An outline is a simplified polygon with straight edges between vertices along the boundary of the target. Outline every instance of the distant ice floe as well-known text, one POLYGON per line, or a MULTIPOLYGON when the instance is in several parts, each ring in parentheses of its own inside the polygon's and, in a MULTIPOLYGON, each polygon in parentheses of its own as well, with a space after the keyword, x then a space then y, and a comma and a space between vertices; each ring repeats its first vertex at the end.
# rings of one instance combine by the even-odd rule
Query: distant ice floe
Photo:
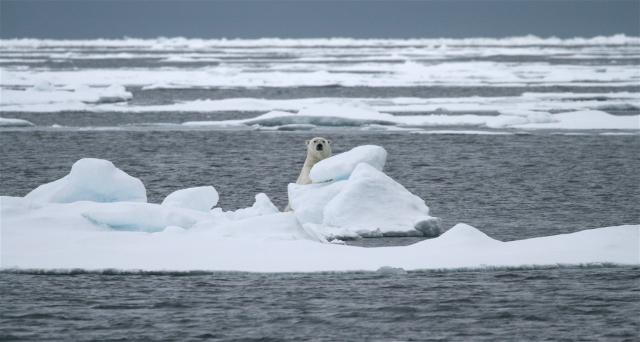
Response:
POLYGON ((587 230, 575 233, 507 242, 492 239, 477 229, 464 224, 458 224, 440 236, 408 246, 372 248, 346 246, 331 238, 343 230, 350 233, 387 229, 391 231, 425 229, 429 226, 418 222, 431 222, 425 203, 365 160, 379 160, 381 151, 367 148, 368 152, 345 154, 361 161, 346 179, 340 179, 344 169, 329 163, 322 173, 339 179, 322 183, 294 186, 292 205, 311 203, 308 211, 280 212, 264 194, 258 194, 253 206, 235 211, 206 208, 216 204, 218 195, 212 187, 200 187, 180 190, 169 195, 161 205, 146 202, 141 182, 104 160, 84 159, 74 164, 71 173, 60 180, 41 186, 25 198, 0 196, 0 215, 2 223, 1 269, 167 270, 186 271, 193 270, 271 272, 284 272, 405 270, 523 266, 574 265, 601 263, 640 265, 639 252, 640 224, 587 230))
POLYGON ((430 62, 409 60, 403 63, 362 63, 354 65, 346 65, 333 63, 319 64, 285 64, 277 66, 267 63, 259 70, 243 64, 220 64, 191 68, 168 67, 160 68, 98 69, 37 69, 4 67, 0 68, 1 83, 2 87, 30 87, 41 79, 70 88, 86 84, 96 88, 111 85, 143 87, 150 89, 174 88, 185 89, 193 88, 256 87, 362 86, 373 87, 458 86, 473 86, 496 87, 516 86, 521 87, 541 85, 546 86, 635 86, 640 78, 640 72, 628 65, 606 64, 599 65, 583 64, 515 63, 489 61, 436 61, 430 62))
MULTIPOLYGON (((317 98, 280 100, 276 99, 237 98, 215 100, 199 100, 163 105, 132 105, 127 101, 132 95, 123 88, 112 86, 107 88, 95 89, 65 90, 52 86, 44 91, 31 88, 24 90, 0 90, 0 110, 6 113, 15 112, 48 112, 71 111, 153 113, 166 112, 219 112, 232 111, 273 112, 268 114, 244 121, 235 120, 204 122, 190 122, 185 125, 205 125, 223 127, 251 126, 252 121, 262 129, 293 130, 310 130, 320 126, 350 126, 368 130, 400 130, 401 126, 419 126, 428 127, 449 125, 500 128, 531 123, 543 123, 552 119, 562 119, 564 116, 549 113, 579 112, 585 115, 596 114, 592 111, 624 111, 630 114, 640 111, 640 94, 627 92, 599 93, 525 93, 519 96, 505 97, 421 98, 317 98), (299 112, 293 117, 292 112, 299 112)), ((623 124, 615 127, 628 127, 624 123, 632 119, 616 119, 612 120, 623 124)), ((598 128, 595 123, 590 128, 598 128)))
POLYGON ((409 127, 462 126, 470 126, 492 128, 541 129, 619 129, 636 130, 640 129, 640 115, 617 116, 595 110, 570 112, 557 114, 528 110, 504 110, 498 115, 482 115, 468 114, 452 115, 440 114, 418 115, 395 115, 379 112, 372 108, 366 106, 340 105, 327 104, 307 107, 295 113, 280 111, 273 111, 250 119, 211 121, 195 121, 182 123, 188 126, 215 126, 219 127, 258 126, 278 126, 294 124, 300 124, 320 126, 352 126, 361 127, 369 125, 378 125, 378 129, 382 129, 386 126, 409 127))
POLYGON ((80 85, 70 88, 57 86, 47 81, 41 81, 28 88, 23 90, 9 89, 0 89, 0 110, 4 111, 49 112, 83 110, 90 105, 121 102, 125 102, 133 97, 122 85, 111 85, 107 87, 91 87, 84 85, 80 85))
POLYGON ((598 36, 590 38, 574 37, 576 38, 538 37, 534 35, 500 38, 464 38, 460 39, 446 38, 400 39, 359 39, 338 37, 334 38, 298 39, 276 38, 244 39, 198 39, 179 37, 161 37, 153 39, 126 38, 122 39, 63 40, 22 38, 18 39, 1 39, 0 43, 6 48, 41 48, 62 46, 67 47, 113 47, 167 49, 173 48, 182 50, 211 47, 215 48, 226 47, 263 47, 267 46, 294 47, 314 47, 318 46, 327 47, 338 47, 395 46, 501 46, 524 46, 535 45, 542 46, 549 45, 554 46, 615 45, 640 45, 640 38, 621 34, 609 36, 598 36))
POLYGON ((33 126, 35 125, 31 122, 27 120, 20 119, 14 118, 6 118, 0 117, 0 127, 26 127, 33 126))

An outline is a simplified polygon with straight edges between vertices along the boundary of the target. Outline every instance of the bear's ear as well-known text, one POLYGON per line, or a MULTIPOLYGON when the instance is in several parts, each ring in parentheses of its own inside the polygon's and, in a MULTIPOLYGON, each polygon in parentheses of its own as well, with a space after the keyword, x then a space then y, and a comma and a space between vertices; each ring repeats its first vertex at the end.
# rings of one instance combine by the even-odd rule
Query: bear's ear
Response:
POLYGON ((311 140, 305 140, 305 145, 308 145, 310 141, 311 140))
POLYGON ((332 144, 332 141, 331 140, 327 140, 328 145, 329 144, 332 144))

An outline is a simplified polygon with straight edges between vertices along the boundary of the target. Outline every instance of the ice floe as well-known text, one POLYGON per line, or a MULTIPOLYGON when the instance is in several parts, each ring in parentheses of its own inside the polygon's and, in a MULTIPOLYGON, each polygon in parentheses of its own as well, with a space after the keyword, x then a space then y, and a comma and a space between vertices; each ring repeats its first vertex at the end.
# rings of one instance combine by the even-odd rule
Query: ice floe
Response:
MULTIPOLYGON (((409 97, 371 98, 341 98, 329 97, 286 99, 236 98, 195 100, 159 105, 136 105, 125 102, 113 103, 88 103, 78 99, 62 103, 58 97, 59 92, 52 91, 35 93, 13 90, 16 91, 3 93, 8 98, 0 102, 0 108, 6 112, 26 112, 82 110, 94 112, 132 112, 136 113, 159 112, 221 112, 230 111, 253 112, 283 111, 294 112, 320 106, 338 106, 343 105, 370 108, 380 112, 403 113, 430 113, 454 115, 459 114, 489 114, 520 110, 560 112, 583 110, 637 110, 640 106, 640 94, 628 92, 594 93, 524 93, 518 96, 480 97, 482 96, 440 98, 430 97, 425 98, 409 97)), ((122 94, 123 101, 128 98, 128 94, 122 94)))
POLYGON ((569 234, 507 242, 492 239, 477 229, 464 224, 458 224, 440 236, 405 247, 362 248, 343 245, 334 236, 377 236, 398 231, 406 233, 407 226, 428 236, 438 236, 425 203, 377 168, 363 162, 359 163, 346 179, 291 187, 293 212, 280 212, 264 194, 258 194, 253 206, 231 212, 220 209, 206 210, 217 201, 217 193, 213 187, 190 188, 170 194, 163 204, 145 203, 143 184, 104 160, 82 159, 73 165, 71 173, 60 180, 41 186, 24 198, 0 196, 0 213, 2 233, 1 269, 48 269, 195 270, 273 272, 349 271, 358 270, 403 270, 602 263, 639 265, 640 225, 600 228, 569 234))
POLYGON ((69 40, 25 38, 7 39, 0 40, 5 48, 19 48, 92 47, 111 47, 162 49, 174 49, 180 51, 191 49, 197 49, 229 47, 339 47, 398 46, 402 47, 429 46, 521 46, 540 45, 560 46, 609 45, 640 45, 640 38, 623 34, 617 34, 609 36, 597 36, 588 38, 580 37, 569 38, 547 37, 540 37, 531 35, 497 38, 476 37, 472 38, 428 38, 406 39, 362 39, 337 37, 333 38, 294 39, 282 38, 238 39, 203 39, 179 37, 162 37, 147 39, 134 38, 112 39, 69 40))
POLYGON ((125 89, 122 85, 112 85, 105 87, 91 87, 81 84, 71 87, 56 86, 47 81, 39 81, 34 85, 23 90, 9 89, 4 89, 0 88, 0 108, 4 111, 14 108, 23 111, 62 111, 85 110, 90 105, 121 102, 126 101, 132 98, 132 94, 125 89))
POLYGON ((593 65, 582 64, 510 63, 491 61, 434 61, 430 62, 410 61, 402 64, 390 63, 371 63, 355 66, 346 66, 334 63, 297 65, 284 64, 277 66, 264 62, 264 70, 257 70, 250 65, 226 64, 202 66, 198 68, 96 69, 67 70, 63 69, 40 70, 6 67, 0 68, 2 79, 0 85, 28 87, 43 79, 70 88, 74 88, 84 84, 94 87, 114 85, 151 89, 172 88, 269 87, 337 86, 350 87, 358 86, 379 87, 452 86, 473 86, 496 87, 515 86, 522 87, 539 85, 550 86, 633 86, 637 84, 638 72, 626 65, 607 64, 593 65))
POLYGON ((27 120, 20 119, 14 118, 6 118, 0 117, 0 127, 24 127, 33 126, 35 125, 31 122, 27 120))
POLYGON ((553 115, 553 121, 549 121, 541 120, 537 122, 531 122, 519 125, 512 125, 516 128, 529 129, 575 129, 579 130, 592 129, 617 129, 640 130, 640 115, 635 115, 617 116, 611 115, 602 111, 591 110, 589 111, 577 111, 557 114, 553 115))
MULTIPOLYGON (((83 216, 75 214, 81 205, 90 203, 52 204, 38 207, 21 198, 0 197, 2 221, 1 269, 75 269, 98 270, 109 269, 132 270, 190 270, 276 272, 295 272, 377 270, 383 267, 401 268, 405 270, 534 266, 576 265, 596 263, 639 265, 639 243, 640 225, 611 227, 587 230, 576 233, 507 242, 492 239, 470 225, 458 224, 439 237, 403 247, 366 248, 319 242, 301 229, 293 213, 278 213, 215 225, 198 224, 187 230, 171 223, 185 224, 168 215, 160 217, 171 221, 158 223, 166 226, 163 230, 151 233, 143 231, 122 231, 106 226, 97 225, 83 216)), ((159 220, 157 213, 141 211, 145 221, 159 220)), ((135 220, 140 208, 133 208, 128 212, 116 212, 117 215, 129 214, 135 220)), ((121 203, 93 204, 102 207, 121 203)), ((98 215, 94 212, 91 217, 95 220, 98 215)), ((102 221, 117 223, 101 217, 102 221)), ((138 205, 150 205, 141 203, 128 203, 138 205)))

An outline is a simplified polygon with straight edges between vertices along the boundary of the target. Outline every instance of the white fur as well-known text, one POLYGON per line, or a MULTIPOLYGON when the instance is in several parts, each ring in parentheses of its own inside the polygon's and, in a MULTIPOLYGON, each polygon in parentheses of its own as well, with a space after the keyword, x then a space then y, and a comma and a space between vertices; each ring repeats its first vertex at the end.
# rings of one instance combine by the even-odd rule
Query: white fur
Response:
MULTIPOLYGON (((309 174, 313 166, 318 162, 332 155, 331 145, 331 141, 321 137, 317 137, 306 141, 307 151, 307 155, 300 174, 296 180, 296 184, 311 184, 312 180, 310 179, 309 174), (322 146, 322 150, 318 150, 318 145, 322 146)), ((291 209, 288 204, 284 211, 290 211, 291 209)))

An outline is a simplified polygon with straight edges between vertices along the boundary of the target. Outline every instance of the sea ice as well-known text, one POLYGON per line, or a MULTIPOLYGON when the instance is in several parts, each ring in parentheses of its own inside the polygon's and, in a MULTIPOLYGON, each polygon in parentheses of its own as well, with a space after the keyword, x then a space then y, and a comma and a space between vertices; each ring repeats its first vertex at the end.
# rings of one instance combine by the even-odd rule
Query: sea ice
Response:
POLYGON ((0 89, 0 95, 2 99, 0 102, 3 111, 9 110, 24 111, 50 111, 89 110, 93 107, 100 104, 123 102, 132 99, 132 93, 128 92, 123 85, 114 84, 106 87, 102 86, 98 86, 90 87, 84 84, 79 84, 68 87, 58 87, 47 81, 40 80, 33 86, 23 90, 9 89, 0 89))
POLYGON ((392 128, 411 128, 449 126, 467 126, 508 129, 621 129, 636 130, 640 129, 640 115, 618 116, 595 110, 582 110, 552 114, 548 112, 525 109, 514 109, 507 107, 498 110, 499 115, 459 114, 394 115, 378 112, 371 108, 364 109, 360 106, 344 103, 336 106, 320 104, 310 106, 295 113, 279 111, 273 111, 250 119, 211 121, 195 121, 182 123, 189 126, 214 126, 225 127, 258 125, 258 127, 269 126, 299 125, 363 127, 374 125, 392 128))
POLYGON ((72 166, 71 173, 58 181, 41 186, 24 198, 0 196, 1 236, 0 269, 56 269, 191 270, 277 272, 348 271, 362 270, 399 273, 403 270, 523 266, 574 265, 594 263, 640 265, 640 224, 587 230, 575 233, 506 242, 495 240, 473 227, 460 223, 438 237, 402 247, 365 248, 344 245, 335 239, 422 231, 424 235, 435 236, 441 233, 424 202, 376 168, 366 163, 359 163, 346 180, 289 186, 294 212, 280 213, 265 194, 258 194, 252 207, 226 212, 219 208, 207 211, 214 198, 212 191, 187 189, 173 193, 173 205, 147 203, 143 185, 139 180, 126 174, 104 159, 81 159, 72 166))
POLYGON ((53 182, 41 185, 27 194, 24 198, 35 202, 48 202, 67 203, 79 201, 110 202, 124 201, 137 202, 147 202, 146 190, 142 182, 137 178, 131 176, 114 166, 110 161, 91 158, 83 158, 74 163, 69 174, 53 182))
POLYGON ((592 110, 586 110, 584 111, 577 111, 555 114, 553 116, 554 121, 529 121, 529 123, 518 125, 514 125, 515 128, 528 129, 574 129, 579 130, 602 129, 615 129, 640 130, 640 116, 636 115, 612 115, 602 111, 592 110))
MULTIPOLYGON (((201 212, 144 203, 100 203, 88 202, 35 204, 22 198, 0 197, 0 214, 2 218, 2 243, 0 268, 5 269, 82 269, 93 270, 110 269, 133 270, 200 270, 223 271, 278 272, 349 271, 400 268, 405 270, 532 266, 576 265, 595 263, 640 265, 639 252, 640 224, 587 230, 576 233, 506 242, 493 239, 471 226, 459 224, 440 236, 408 246, 372 248, 354 247, 331 243, 321 243, 302 229, 293 213, 277 213, 219 224, 209 220, 209 215, 201 212), (172 223, 185 224, 177 221, 160 223, 168 226, 155 232, 133 231, 119 231, 109 226, 95 223, 78 214, 90 210, 87 206, 108 208, 119 205, 129 206, 130 212, 110 212, 119 215, 128 215, 134 221, 140 207, 154 206, 159 210, 173 210, 188 211, 198 216, 196 225, 186 229, 172 223)), ((142 209, 143 221, 156 220, 154 210, 142 209)))

